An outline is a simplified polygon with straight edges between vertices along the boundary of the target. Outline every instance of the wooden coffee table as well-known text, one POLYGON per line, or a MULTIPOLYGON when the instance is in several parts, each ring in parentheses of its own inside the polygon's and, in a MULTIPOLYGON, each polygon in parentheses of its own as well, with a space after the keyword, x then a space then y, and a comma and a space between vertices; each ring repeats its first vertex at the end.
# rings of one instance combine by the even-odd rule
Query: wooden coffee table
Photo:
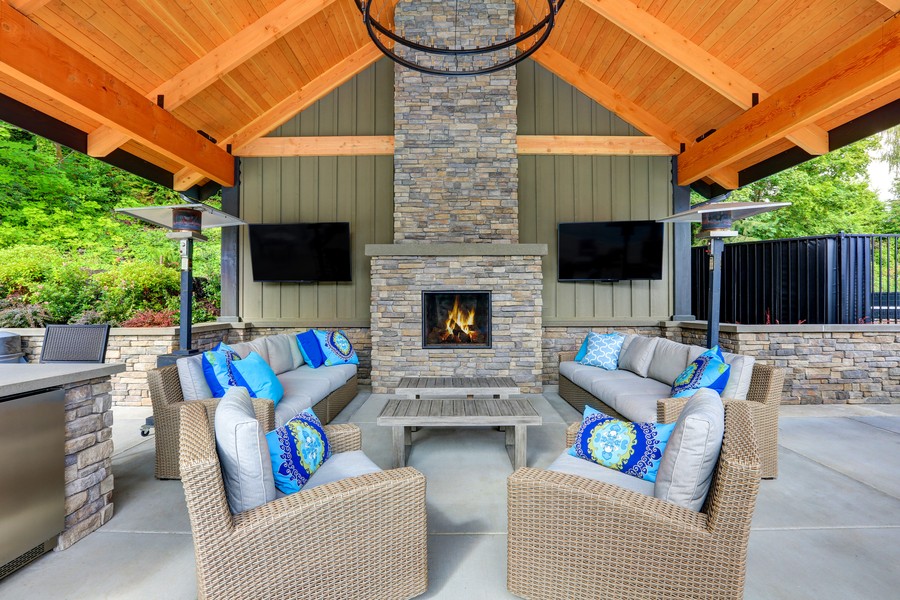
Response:
POLYGON ((472 399, 456 398, 452 399, 430 398, 426 399, 390 399, 377 420, 378 426, 392 426, 394 467, 404 467, 406 460, 406 447, 412 444, 411 427, 475 427, 506 426, 506 445, 513 446, 515 470, 526 465, 527 438, 526 433, 528 425, 542 425, 542 418, 535 410, 529 400, 523 398, 505 399, 472 399))
POLYGON ((520 389, 513 379, 509 377, 403 377, 395 391, 396 396, 411 398, 464 396, 470 398, 477 396, 490 396, 497 398, 505 399, 512 395, 521 394, 520 389))

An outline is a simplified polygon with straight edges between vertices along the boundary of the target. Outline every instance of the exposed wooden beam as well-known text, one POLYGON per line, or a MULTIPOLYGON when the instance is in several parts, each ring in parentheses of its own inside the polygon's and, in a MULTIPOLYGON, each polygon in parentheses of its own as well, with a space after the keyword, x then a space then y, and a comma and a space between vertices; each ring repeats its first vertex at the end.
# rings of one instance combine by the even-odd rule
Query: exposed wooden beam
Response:
POLYGON ((725 189, 733 190, 740 187, 739 180, 739 174, 737 170, 729 167, 724 167, 716 171, 712 172, 707 177, 725 189))
POLYGON ((394 155, 394 136, 311 136, 289 137, 265 137, 254 140, 243 146, 238 153, 242 157, 323 156, 394 155))
MULTIPOLYGON (((203 56, 147 94, 147 98, 155 102, 160 94, 165 100, 165 108, 170 111, 180 106, 214 83, 219 78, 254 56, 276 41, 332 4, 335 0, 286 0, 279 5, 203 56)), ((123 133, 103 126, 89 135, 88 153, 92 156, 104 156, 128 141, 129 137, 123 133)))
POLYGON ((653 136, 589 136, 567 135, 519 135, 517 141, 518 155, 621 155, 666 156, 674 155, 678 152, 653 136))
MULTIPOLYGON (((265 137, 254 140, 243 146, 239 152, 239 157, 337 156, 394 155, 394 136, 301 136, 297 137, 265 137)), ((589 136, 519 135, 517 141, 518 154, 529 155, 599 155, 622 156, 634 155, 651 156, 668 156, 676 154, 674 150, 652 136, 589 136)))
POLYGON ((534 60, 589 97, 617 115, 644 133, 655 137, 668 147, 676 151, 680 150, 681 143, 687 142, 687 138, 683 136, 642 107, 625 97, 617 91, 546 44, 532 56, 534 60))
MULTIPOLYGON (((770 95, 767 91, 720 60, 683 35, 671 28, 628 0, 580 0, 583 4, 628 33, 744 110, 752 108, 753 94, 758 93, 761 100, 770 95)), ((818 126, 812 124, 787 136, 791 141, 811 154, 823 154, 828 152, 828 134, 818 126)))
POLYGON ((876 0, 881 4, 887 8, 895 12, 900 11, 900 0, 876 0))
POLYGON ((130 137, 172 160, 184 164, 223 185, 233 185, 233 158, 133 89, 11 7, 6 0, 0 0, 0 71, 62 104, 108 126, 127 132, 130 137))
MULTIPOLYGON (((373 43, 368 43, 360 48, 283 100, 233 134, 218 143, 221 147, 232 143, 234 153, 239 154, 243 147, 250 142, 267 134, 359 73, 384 56, 373 43)), ((186 168, 175 175, 175 190, 186 190, 204 178, 201 174, 186 168)))
POLYGON ((752 153, 791 131, 808 124, 900 79, 900 16, 884 22, 879 28, 755 106, 683 153, 679 161, 679 185, 687 185, 752 153))
POLYGON ((30 15, 44 7, 51 0, 10 0, 10 5, 26 16, 30 15))

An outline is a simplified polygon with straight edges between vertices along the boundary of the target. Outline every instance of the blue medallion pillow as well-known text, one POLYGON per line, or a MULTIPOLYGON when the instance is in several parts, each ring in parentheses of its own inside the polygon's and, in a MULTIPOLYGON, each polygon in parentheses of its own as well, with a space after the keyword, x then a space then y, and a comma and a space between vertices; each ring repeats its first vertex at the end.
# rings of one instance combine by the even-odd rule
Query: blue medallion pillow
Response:
POLYGON ((315 330, 311 329, 307 331, 296 335, 298 345, 305 361, 313 369, 317 368, 325 363, 325 357, 322 352, 315 330))
POLYGON ((675 424, 635 423, 615 419, 586 405, 584 411, 582 424, 577 433, 575 443, 568 451, 570 455, 581 458, 650 482, 655 482, 662 455, 675 424))
POLYGON ((236 385, 231 366, 234 361, 239 360, 239 356, 229 347, 223 343, 219 343, 214 349, 203 353, 201 359, 201 363, 204 376, 214 398, 221 398, 229 387, 236 385))
POLYGON ((721 394, 726 386, 730 375, 730 366, 725 362, 719 346, 715 346, 711 349, 706 351, 689 364, 685 370, 677 376, 673 383, 671 392, 672 398, 683 397, 692 397, 700 388, 709 388, 721 394))
POLYGON ((580 360, 576 355, 576 361, 585 365, 599 367, 608 370, 615 370, 618 366, 618 357, 625 339, 623 335, 614 332, 607 334, 598 334, 593 332, 589 332, 586 338, 584 346, 584 353, 580 360))
POLYGON ((286 424, 266 434, 266 439, 272 464, 275 486, 286 495, 299 491, 312 475, 331 455, 331 448, 320 421, 310 408, 299 414, 286 424))
POLYGON ((251 397, 272 399, 276 406, 284 394, 284 389, 273 370, 257 352, 251 352, 246 358, 232 362, 231 367, 234 380, 237 385, 247 388, 251 397))
POLYGON ((319 343, 320 349, 324 358, 324 366, 332 366, 342 364, 359 364, 359 360, 352 345, 346 336, 343 331, 332 332, 328 332, 317 330, 313 330, 319 343))

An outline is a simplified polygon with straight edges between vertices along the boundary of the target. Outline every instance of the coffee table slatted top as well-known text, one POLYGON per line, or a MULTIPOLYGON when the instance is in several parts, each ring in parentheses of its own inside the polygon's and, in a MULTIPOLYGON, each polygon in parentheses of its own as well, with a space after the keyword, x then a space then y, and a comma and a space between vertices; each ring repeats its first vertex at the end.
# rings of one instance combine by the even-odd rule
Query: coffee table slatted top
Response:
POLYGON ((455 426, 474 425, 493 426, 538 425, 542 424, 542 419, 527 399, 518 398, 510 399, 474 399, 453 398, 424 400, 404 399, 390 399, 377 420, 377 425, 394 426, 455 426))
POLYGON ((492 395, 501 398, 507 398, 511 395, 520 394, 520 389, 513 379, 509 377, 403 377, 395 391, 396 395, 409 398, 460 396, 492 395))

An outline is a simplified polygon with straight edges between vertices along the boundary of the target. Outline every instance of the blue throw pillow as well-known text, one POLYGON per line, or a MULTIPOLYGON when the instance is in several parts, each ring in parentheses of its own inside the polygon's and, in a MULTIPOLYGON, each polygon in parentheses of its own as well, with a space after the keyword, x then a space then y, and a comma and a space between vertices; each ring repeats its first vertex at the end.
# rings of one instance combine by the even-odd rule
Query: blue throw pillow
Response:
POLYGON ((584 410, 583 422, 577 433, 575 443, 568 451, 570 455, 590 461, 644 480, 655 482, 663 452, 676 424, 636 423, 618 420, 587 406, 584 410))
POLYGON ((574 361, 580 363, 583 359, 587 351, 588 341, 592 332, 589 332, 586 336, 579 350, 575 356, 574 361))
POLYGON ((310 408, 299 414, 286 424, 266 434, 276 487, 286 495, 299 491, 312 475, 331 455, 331 448, 325 433, 319 420, 310 408))
POLYGON ((247 388, 250 393, 251 397, 272 399, 276 406, 285 393, 283 387, 272 369, 258 353, 251 351, 248 356, 242 360, 232 361, 231 366, 233 375, 237 385, 247 388))
POLYGON ((724 358, 718 346, 716 346, 702 354, 692 361, 682 373, 678 375, 673 383, 671 393, 672 397, 691 397, 701 388, 709 388, 721 394, 726 386, 730 375, 730 366, 724 362, 724 358))
POLYGON ((333 332, 327 332, 318 330, 314 330, 317 339, 323 356, 324 356, 324 366, 332 366, 342 364, 359 364, 359 360, 352 345, 346 336, 343 331, 333 332))
POLYGON ((225 344, 220 343, 212 350, 204 352, 201 358, 201 363, 204 376, 214 398, 221 398, 229 387, 237 385, 231 367, 234 361, 239 359, 238 355, 225 344))
POLYGON ((299 347, 305 361, 313 369, 317 368, 325 362, 325 358, 322 352, 315 330, 311 329, 307 331, 296 335, 299 347))
POLYGON ((617 369, 618 363, 618 359, 625 337, 618 333, 600 334, 590 332, 586 338, 585 349, 585 353, 578 362, 585 365, 599 367, 608 370, 613 370, 617 369))

